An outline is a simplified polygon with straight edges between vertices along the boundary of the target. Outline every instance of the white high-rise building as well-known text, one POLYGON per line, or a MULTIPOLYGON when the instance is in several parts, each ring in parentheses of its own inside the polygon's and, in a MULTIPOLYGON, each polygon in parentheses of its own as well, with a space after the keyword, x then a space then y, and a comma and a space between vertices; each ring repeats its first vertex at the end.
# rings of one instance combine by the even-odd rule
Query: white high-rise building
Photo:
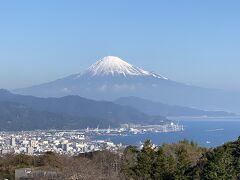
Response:
POLYGON ((37 146, 37 141, 35 140, 30 140, 30 146, 34 148, 35 147, 37 146))
POLYGON ((15 147, 16 143, 16 139, 13 137, 11 137, 10 144, 12 147, 15 147))
POLYGON ((28 155, 32 155, 33 153, 33 148, 29 146, 29 147, 26 148, 26 152, 28 155))

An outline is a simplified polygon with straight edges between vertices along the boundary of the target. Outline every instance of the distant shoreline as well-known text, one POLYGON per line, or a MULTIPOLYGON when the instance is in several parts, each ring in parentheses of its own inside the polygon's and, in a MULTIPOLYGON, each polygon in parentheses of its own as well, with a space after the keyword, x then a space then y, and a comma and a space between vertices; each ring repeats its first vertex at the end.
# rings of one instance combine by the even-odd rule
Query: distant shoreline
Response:
POLYGON ((175 120, 183 121, 186 120, 212 120, 216 121, 221 120, 239 120, 240 122, 240 116, 223 116, 217 117, 201 116, 177 116, 179 117, 175 116, 167 116, 168 119, 175 120))

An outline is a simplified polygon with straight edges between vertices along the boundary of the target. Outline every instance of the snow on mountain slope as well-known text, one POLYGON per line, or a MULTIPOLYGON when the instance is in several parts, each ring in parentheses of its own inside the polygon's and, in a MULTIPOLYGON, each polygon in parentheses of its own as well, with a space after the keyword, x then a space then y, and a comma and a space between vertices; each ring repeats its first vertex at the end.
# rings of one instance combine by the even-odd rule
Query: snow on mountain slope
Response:
POLYGON ((13 92, 20 94, 37 96, 42 97, 60 97, 68 95, 77 95, 91 99, 104 100, 113 100, 122 97, 134 96, 155 101, 162 102, 166 104, 170 104, 193 107, 200 109, 217 110, 222 110, 236 112, 240 112, 240 97, 239 93, 235 93, 212 89, 202 88, 181 83, 165 78, 159 75, 142 69, 128 63, 117 57, 107 56, 97 62, 81 73, 73 74, 69 76, 46 83, 26 88, 14 90, 13 92))
POLYGON ((168 79, 164 77, 154 73, 147 71, 132 65, 126 62, 118 57, 112 56, 107 56, 102 59, 98 61, 87 69, 87 70, 81 73, 76 77, 79 78, 83 76, 93 76, 91 77, 98 76, 106 76, 110 75, 115 76, 126 76, 124 77, 131 76, 151 76, 157 78, 164 79, 168 79))

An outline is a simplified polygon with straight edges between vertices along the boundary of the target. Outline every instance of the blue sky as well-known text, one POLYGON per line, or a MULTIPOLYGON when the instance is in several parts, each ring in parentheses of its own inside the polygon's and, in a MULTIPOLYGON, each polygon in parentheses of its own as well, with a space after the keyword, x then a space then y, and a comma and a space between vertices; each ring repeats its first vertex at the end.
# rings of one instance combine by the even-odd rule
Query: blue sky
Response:
POLYGON ((39 1, 25 0, 0 1, 0 87, 10 89, 28 86, 45 82, 81 71, 104 56, 111 55, 118 56, 131 63, 143 68, 157 72, 174 80, 206 87, 236 90, 240 90, 240 10, 240 1, 206 0, 197 1, 189 0, 155 0, 123 0, 119 1, 107 0, 73 0, 69 1, 57 0, 43 0, 39 1))

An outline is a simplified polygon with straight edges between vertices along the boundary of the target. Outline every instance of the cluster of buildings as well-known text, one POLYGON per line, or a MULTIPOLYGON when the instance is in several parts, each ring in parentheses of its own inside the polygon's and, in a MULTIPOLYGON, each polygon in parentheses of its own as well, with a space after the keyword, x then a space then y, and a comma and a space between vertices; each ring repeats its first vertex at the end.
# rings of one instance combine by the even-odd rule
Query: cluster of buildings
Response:
POLYGON ((10 132, 0 132, 0 155, 11 153, 20 154, 36 155, 40 155, 50 151, 61 154, 76 155, 83 153, 105 150, 116 152, 125 147, 121 144, 115 144, 109 140, 102 140, 96 137, 101 137, 104 139, 108 139, 105 137, 118 136, 124 136, 133 134, 156 133, 183 131, 183 127, 184 126, 172 123, 157 125, 146 125, 146 126, 134 124, 122 124, 120 128, 114 128, 100 129, 98 127, 94 129, 72 130, 40 130, 32 131, 10 132))
POLYGON ((159 125, 149 125, 131 124, 122 124, 121 127, 125 129, 128 129, 129 133, 136 134, 153 133, 162 133, 173 132, 184 131, 184 129, 183 125, 176 124, 172 122, 168 123, 159 125))
POLYGON ((109 140, 93 140, 88 137, 85 132, 79 131, 65 131, 50 130, 46 131, 33 131, 11 132, 0 132, 0 155, 3 154, 14 153, 18 154, 22 153, 30 155, 40 155, 44 153, 49 151, 54 152, 61 154, 76 155, 80 153, 92 152, 94 151, 105 150, 116 151, 123 147, 121 144, 117 145, 109 140))

